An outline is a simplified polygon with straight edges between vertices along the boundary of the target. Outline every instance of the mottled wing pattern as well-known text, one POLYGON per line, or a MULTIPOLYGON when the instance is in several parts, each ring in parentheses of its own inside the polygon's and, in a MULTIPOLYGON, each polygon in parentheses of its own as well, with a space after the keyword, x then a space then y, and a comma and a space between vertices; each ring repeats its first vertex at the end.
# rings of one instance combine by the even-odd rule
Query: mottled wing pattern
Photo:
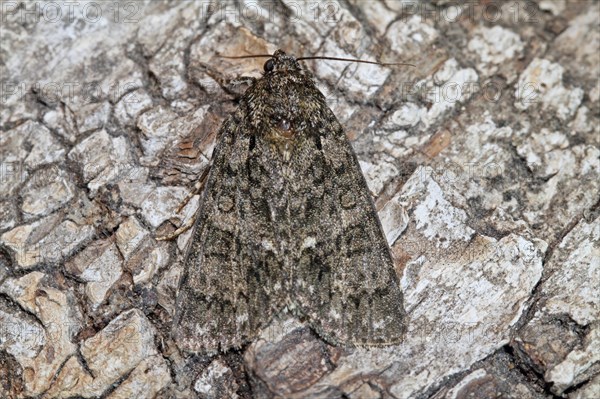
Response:
POLYGON ((323 337, 334 343, 352 345, 381 345, 397 343, 402 338, 404 313, 401 292, 388 246, 380 225, 372 199, 354 152, 339 123, 331 111, 324 105, 321 111, 323 115, 318 119, 325 122, 316 127, 315 138, 316 145, 306 145, 306 158, 311 160, 311 166, 304 174, 303 193, 291 193, 291 196, 301 196, 306 199, 305 212, 297 214, 296 224, 301 237, 307 237, 299 245, 296 265, 294 269, 295 298, 301 311, 308 317, 311 324, 323 337))
POLYGON ((180 287, 173 334, 181 349, 193 352, 213 352, 239 346, 255 337, 258 331, 270 321, 275 313, 287 308, 304 317, 323 338, 335 344, 362 345, 384 345, 401 341, 404 313, 401 292, 391 256, 368 189, 356 157, 340 125, 315 85, 311 74, 300 66, 295 59, 278 50, 265 65, 265 75, 249 88, 240 102, 240 107, 223 125, 207 183, 180 287))
POLYGON ((281 282, 285 279, 277 249, 269 246, 276 231, 269 216, 267 199, 258 187, 253 184, 249 169, 252 163, 248 156, 251 145, 251 137, 240 122, 246 116, 241 108, 221 128, 221 137, 213 158, 213 163, 204 192, 200 211, 191 242, 177 300, 177 311, 173 328, 173 335, 178 345, 186 351, 208 353, 239 346, 255 337, 260 328, 271 319, 273 313, 283 305, 281 282))

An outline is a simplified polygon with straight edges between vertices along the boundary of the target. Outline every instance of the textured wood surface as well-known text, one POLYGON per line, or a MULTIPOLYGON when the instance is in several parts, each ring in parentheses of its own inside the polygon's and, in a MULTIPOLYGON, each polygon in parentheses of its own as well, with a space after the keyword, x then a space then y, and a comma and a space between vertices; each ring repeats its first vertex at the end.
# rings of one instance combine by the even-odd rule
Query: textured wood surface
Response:
POLYGON ((600 164, 600 3, 589 1, 497 1, 451 2, 382 1, 282 2, 135 1, 107 2, 1 2, 0 90, 0 398, 253 398, 433 398, 494 397, 591 399, 600 397, 600 164), (259 76, 264 59, 231 60, 216 56, 270 53, 279 48, 296 55, 324 55, 416 64, 416 68, 379 66, 328 61, 306 61, 358 155, 394 257, 407 315, 405 340, 394 346, 366 349, 341 348, 324 343, 303 321, 290 317, 275 319, 251 345, 216 356, 191 356, 180 351, 169 334, 188 233, 169 243, 155 240, 192 216, 198 206, 197 196, 178 214, 176 209, 209 164, 217 129, 245 87, 240 76, 259 76))

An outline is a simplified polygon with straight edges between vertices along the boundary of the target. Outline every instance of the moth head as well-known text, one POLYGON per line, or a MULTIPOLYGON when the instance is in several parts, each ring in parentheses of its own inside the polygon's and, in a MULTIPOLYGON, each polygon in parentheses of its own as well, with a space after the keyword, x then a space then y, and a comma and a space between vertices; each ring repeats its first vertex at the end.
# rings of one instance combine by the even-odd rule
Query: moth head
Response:
POLYGON ((302 69, 295 57, 287 55, 283 50, 278 50, 273 53, 272 57, 265 62, 263 68, 265 74, 275 73, 280 71, 284 72, 301 71, 302 69))
POLYGON ((315 85, 312 75, 307 69, 303 68, 295 57, 288 55, 283 50, 276 50, 264 64, 264 73, 262 78, 256 81, 252 88, 245 94, 243 101, 247 102, 250 113, 251 122, 259 132, 272 143, 281 143, 287 145, 298 140, 308 126, 307 122, 313 117, 315 112, 326 104, 324 98, 315 85))

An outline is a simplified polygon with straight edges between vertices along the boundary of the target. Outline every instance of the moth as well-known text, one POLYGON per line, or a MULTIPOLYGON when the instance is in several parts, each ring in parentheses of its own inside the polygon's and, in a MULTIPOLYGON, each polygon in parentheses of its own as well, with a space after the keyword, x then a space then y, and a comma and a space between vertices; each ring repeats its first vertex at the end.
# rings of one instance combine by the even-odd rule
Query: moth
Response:
POLYGON ((206 180, 178 294, 172 334, 179 347, 188 352, 212 353, 240 347, 254 338, 279 312, 287 311, 309 324, 322 339, 334 345, 368 346, 392 344, 402 340, 404 314, 402 296, 392 257, 367 186, 355 154, 340 124, 316 86, 312 74, 295 58, 278 49, 265 63, 263 77, 255 80, 240 99, 238 109, 225 120, 220 129, 210 171, 206 180))

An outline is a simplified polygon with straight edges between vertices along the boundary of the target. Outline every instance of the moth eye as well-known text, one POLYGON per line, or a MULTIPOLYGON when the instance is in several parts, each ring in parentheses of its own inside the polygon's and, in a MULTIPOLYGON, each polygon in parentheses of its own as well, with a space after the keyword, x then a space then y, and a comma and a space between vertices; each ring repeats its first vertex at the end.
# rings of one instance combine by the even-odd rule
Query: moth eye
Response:
POLYGON ((274 61, 271 59, 270 59, 266 61, 264 65, 264 70, 265 72, 269 72, 273 71, 275 64, 274 66, 274 61))

